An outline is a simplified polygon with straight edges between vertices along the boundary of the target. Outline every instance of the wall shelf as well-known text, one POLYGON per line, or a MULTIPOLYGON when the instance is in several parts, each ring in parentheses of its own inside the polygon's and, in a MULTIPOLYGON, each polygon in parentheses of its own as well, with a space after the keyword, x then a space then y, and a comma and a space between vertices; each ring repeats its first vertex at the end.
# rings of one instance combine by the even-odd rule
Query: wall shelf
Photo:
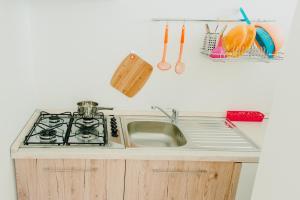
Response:
MULTIPOLYGON (((211 22, 222 23, 244 22, 246 21, 243 19, 205 19, 187 18, 152 18, 152 21, 157 22, 203 22, 207 23, 211 22)), ((276 20, 260 19, 255 19, 250 21, 254 22, 276 22, 276 20)))

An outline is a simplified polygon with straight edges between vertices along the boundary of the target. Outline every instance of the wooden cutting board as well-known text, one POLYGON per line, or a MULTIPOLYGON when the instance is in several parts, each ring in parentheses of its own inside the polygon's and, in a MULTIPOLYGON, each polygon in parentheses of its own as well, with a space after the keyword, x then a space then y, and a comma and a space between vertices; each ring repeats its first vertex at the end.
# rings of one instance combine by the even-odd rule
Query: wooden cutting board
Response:
POLYGON ((124 94, 129 97, 132 97, 139 92, 145 84, 149 78, 153 70, 153 67, 148 63, 138 56, 138 55, 131 53, 124 59, 115 72, 111 80, 111 84, 114 88, 118 90, 124 94))

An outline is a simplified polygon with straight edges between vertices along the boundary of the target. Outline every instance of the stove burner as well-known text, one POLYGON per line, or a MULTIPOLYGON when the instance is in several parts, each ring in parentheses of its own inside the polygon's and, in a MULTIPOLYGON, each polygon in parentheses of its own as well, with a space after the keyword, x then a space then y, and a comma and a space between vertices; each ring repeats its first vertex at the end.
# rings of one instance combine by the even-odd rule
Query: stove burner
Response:
POLYGON ((59 123, 62 119, 57 116, 58 115, 52 115, 54 116, 50 116, 49 119, 49 123, 54 124, 59 123))
POLYGON ((63 124, 64 126, 64 119, 60 117, 57 115, 52 115, 50 116, 46 116, 42 117, 38 124, 41 128, 47 129, 51 128, 50 129, 58 128, 62 126, 63 124))
POLYGON ((100 126, 100 123, 98 119, 92 118, 80 118, 75 121, 75 126, 80 129, 95 129, 100 126))
POLYGON ((83 118, 83 123, 86 124, 91 124, 96 121, 94 120, 96 119, 90 118, 83 118))
POLYGON ((56 141, 57 139, 56 137, 57 131, 52 129, 45 129, 39 132, 39 134, 40 140, 43 142, 52 143, 56 141))
POLYGON ((85 142, 96 139, 99 135, 99 131, 95 128, 81 128, 77 130, 75 134, 78 139, 85 142))

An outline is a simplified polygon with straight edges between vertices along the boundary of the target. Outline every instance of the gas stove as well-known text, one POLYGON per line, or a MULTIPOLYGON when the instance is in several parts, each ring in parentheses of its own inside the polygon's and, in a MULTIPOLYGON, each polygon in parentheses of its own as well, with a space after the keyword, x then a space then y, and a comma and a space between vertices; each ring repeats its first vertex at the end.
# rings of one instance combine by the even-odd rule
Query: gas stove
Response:
POLYGON ((124 144, 123 137, 120 131, 121 129, 121 123, 120 118, 112 115, 105 115, 101 112, 98 112, 97 115, 88 118, 83 116, 76 112, 72 113, 70 112, 66 112, 58 114, 53 114, 41 111, 36 121, 29 132, 25 137, 22 147, 57 147, 86 146, 106 147, 115 148, 123 148, 124 144))

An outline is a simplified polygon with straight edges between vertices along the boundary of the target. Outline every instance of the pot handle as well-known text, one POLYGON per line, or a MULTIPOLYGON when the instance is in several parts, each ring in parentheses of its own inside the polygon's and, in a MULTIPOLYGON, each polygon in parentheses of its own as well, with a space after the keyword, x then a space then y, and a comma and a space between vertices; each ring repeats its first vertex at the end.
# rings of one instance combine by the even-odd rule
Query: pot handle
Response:
POLYGON ((97 107, 97 110, 113 110, 115 108, 111 107, 97 107))

